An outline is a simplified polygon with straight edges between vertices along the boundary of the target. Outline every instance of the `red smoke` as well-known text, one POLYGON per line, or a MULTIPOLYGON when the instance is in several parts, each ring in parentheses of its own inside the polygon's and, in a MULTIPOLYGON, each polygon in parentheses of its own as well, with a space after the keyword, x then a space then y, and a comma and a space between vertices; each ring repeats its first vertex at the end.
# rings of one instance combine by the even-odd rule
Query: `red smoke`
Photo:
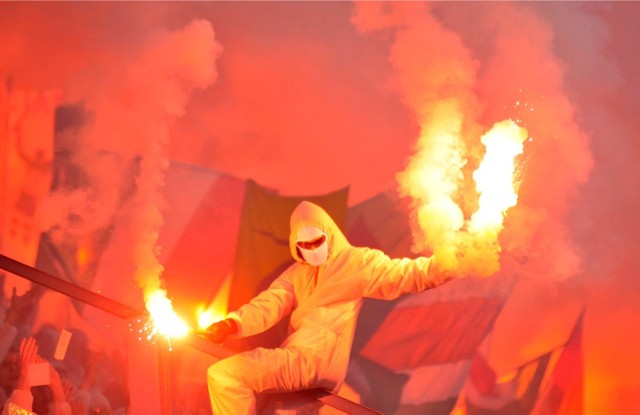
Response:
MULTIPOLYGON (((445 94, 460 98, 465 112, 464 137, 479 137, 478 131, 505 117, 518 118, 533 139, 525 145, 519 207, 510 210, 502 239, 504 249, 520 261, 510 267, 540 286, 521 288, 529 312, 578 303, 585 303, 585 413, 629 413, 636 405, 636 348, 640 341, 630 328, 638 326, 637 251, 640 149, 636 138, 639 89, 637 73, 640 6, 632 2, 434 3, 419 12, 400 18, 393 3, 383 4, 383 18, 372 28, 377 34, 362 35, 352 24, 353 4, 341 2, 141 2, 75 2, 31 3, 0 3, 0 75, 13 78, 14 88, 63 89, 66 103, 83 102, 97 114, 84 137, 91 138, 75 155, 93 157, 87 171, 101 190, 99 204, 89 189, 62 196, 50 205, 50 224, 71 212, 83 214, 85 230, 103 225, 122 186, 119 175, 127 158, 139 154, 152 157, 168 156, 257 181, 286 194, 319 194, 350 184, 352 204, 396 186, 396 173, 403 170, 418 136, 420 114, 413 110, 417 98, 435 90, 433 100, 445 94), (184 73, 172 66, 175 56, 188 67, 198 67, 204 49, 190 49, 190 38, 177 49, 158 48, 160 40, 183 33, 194 18, 208 20, 223 51, 215 63, 220 75, 210 87, 213 72, 184 73), (442 89, 429 82, 417 87, 425 59, 444 80, 442 89), (185 90, 161 77, 166 69, 189 79, 185 90), (94 157, 99 148, 118 149, 121 158, 94 157), (146 145, 146 133, 160 140, 159 152, 146 145), (413 37, 421 31, 432 34, 426 45, 413 37), (148 77, 135 77, 140 68, 158 69, 148 77)), ((475 160, 482 149, 474 146, 470 157, 475 160)), ((122 281, 121 290, 126 290, 133 282, 122 281)), ((162 162, 153 171, 162 174, 162 162)), ((105 279, 104 288, 114 285, 105 279)))

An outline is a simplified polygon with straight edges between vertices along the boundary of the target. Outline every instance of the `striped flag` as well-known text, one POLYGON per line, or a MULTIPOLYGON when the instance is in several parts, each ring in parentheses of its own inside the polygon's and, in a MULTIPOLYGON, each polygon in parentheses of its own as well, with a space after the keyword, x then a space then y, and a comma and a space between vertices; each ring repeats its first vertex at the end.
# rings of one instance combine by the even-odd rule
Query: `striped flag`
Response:
POLYGON ((558 351, 558 359, 540 391, 540 395, 532 412, 532 415, 583 415, 584 398, 583 393, 583 373, 584 375, 582 340, 584 316, 584 311, 580 316, 569 339, 563 348, 558 351))
MULTIPOLYGON (((455 280, 435 289, 416 295, 409 295, 393 302, 366 300, 358 322, 349 376, 358 387, 364 404, 390 414, 449 414, 467 377, 474 357, 501 310, 516 280, 507 274, 488 279, 467 279, 455 280), (379 394, 380 377, 390 379, 398 393, 379 394), (383 369, 368 373, 360 368, 362 360, 383 369)), ((407 219, 400 208, 401 204, 389 194, 381 194, 350 209, 348 238, 355 244, 380 248, 392 257, 415 257, 410 251, 411 237, 407 219)))
POLYGON ((574 327, 566 343, 523 364, 511 373, 500 377, 491 366, 485 356, 492 342, 492 336, 488 337, 473 361, 469 375, 457 404, 452 415, 519 415, 523 414, 540 415, 582 415, 582 349, 581 345, 583 318, 582 312, 574 323, 574 327))

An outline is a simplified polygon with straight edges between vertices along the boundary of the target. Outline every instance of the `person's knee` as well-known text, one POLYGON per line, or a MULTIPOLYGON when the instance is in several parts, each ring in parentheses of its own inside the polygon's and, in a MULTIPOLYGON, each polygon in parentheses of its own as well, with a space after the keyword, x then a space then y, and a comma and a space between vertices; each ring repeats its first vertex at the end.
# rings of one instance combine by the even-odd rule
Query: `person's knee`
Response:
POLYGON ((224 361, 220 361, 213 364, 208 368, 207 373, 208 379, 215 382, 223 379, 227 377, 227 371, 225 367, 222 363, 224 361))
POLYGON ((209 386, 217 389, 225 387, 236 386, 240 383, 238 376, 239 375, 232 364, 227 360, 220 360, 209 367, 207 373, 209 386))

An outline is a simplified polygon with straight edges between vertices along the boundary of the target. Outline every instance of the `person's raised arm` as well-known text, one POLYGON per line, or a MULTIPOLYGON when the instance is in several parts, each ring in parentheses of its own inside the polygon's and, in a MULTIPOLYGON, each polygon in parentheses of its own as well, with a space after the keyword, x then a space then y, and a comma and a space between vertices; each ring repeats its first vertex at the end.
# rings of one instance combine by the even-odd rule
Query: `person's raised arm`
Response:
POLYGON ((31 337, 21 339, 19 350, 19 372, 18 381, 16 387, 12 392, 7 402, 3 411, 3 415, 14 413, 31 413, 33 402, 33 396, 31 392, 31 387, 29 379, 29 366, 36 362, 38 350, 38 347, 35 339, 31 337))
POLYGON ((418 293, 438 286, 454 278, 454 273, 442 267, 435 256, 427 257, 419 257, 414 259, 404 258, 391 259, 380 250, 364 248, 361 251, 361 269, 359 273, 363 287, 363 293, 365 297, 391 300, 408 293, 418 293))

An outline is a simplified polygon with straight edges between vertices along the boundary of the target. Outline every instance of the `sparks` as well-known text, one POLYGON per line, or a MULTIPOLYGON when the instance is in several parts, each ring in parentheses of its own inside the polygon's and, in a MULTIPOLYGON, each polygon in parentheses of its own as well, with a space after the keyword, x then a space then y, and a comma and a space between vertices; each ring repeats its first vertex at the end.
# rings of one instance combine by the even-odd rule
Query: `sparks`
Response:
POLYGON ((188 325, 177 315, 173 309, 171 301, 166 296, 166 292, 162 290, 156 290, 148 295, 146 301, 146 307, 151 316, 150 322, 151 326, 148 337, 159 335, 169 338, 178 338, 186 336, 190 330, 188 325))
POLYGON ((458 112, 449 110, 438 113, 431 124, 424 127, 416 151, 407 169, 398 176, 403 190, 413 199, 415 212, 414 242, 418 252, 429 247, 443 267, 469 275, 490 276, 499 270, 501 249, 498 239, 507 210, 517 204, 517 184, 513 181, 517 170, 517 156, 523 152, 523 144, 528 136, 527 130, 511 120, 496 123, 480 140, 485 147, 484 155, 473 175, 477 194, 461 194, 467 190, 463 185, 463 169, 469 156, 469 142, 463 138, 460 127, 462 115, 458 112), (474 197, 478 198, 476 213, 464 212, 458 201, 469 200, 474 197))

